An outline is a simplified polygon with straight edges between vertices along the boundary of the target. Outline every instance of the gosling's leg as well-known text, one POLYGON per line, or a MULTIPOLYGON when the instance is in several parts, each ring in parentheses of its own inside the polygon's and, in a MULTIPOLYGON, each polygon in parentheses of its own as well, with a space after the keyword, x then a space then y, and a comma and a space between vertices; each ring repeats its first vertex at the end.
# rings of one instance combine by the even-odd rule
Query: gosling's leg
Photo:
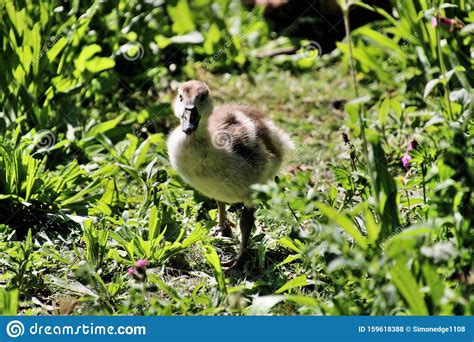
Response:
POLYGON ((216 201, 218 206, 218 225, 221 231, 222 236, 231 238, 232 236, 231 222, 227 221, 226 214, 226 207, 225 203, 218 201, 216 201))
POLYGON ((249 255, 247 247, 251 232, 254 225, 255 217, 254 218, 255 209, 250 207, 246 207, 244 206, 242 211, 240 220, 241 240, 240 252, 234 265, 232 266, 238 269, 242 269, 249 257, 249 255))

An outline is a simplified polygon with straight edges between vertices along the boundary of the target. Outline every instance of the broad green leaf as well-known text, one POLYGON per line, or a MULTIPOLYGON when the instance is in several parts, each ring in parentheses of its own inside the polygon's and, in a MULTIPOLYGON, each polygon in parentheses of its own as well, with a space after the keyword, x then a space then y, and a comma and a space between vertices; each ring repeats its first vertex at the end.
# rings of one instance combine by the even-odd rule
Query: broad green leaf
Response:
POLYGON ((149 222, 149 227, 148 240, 155 239, 158 235, 159 233, 158 210, 156 206, 153 206, 150 211, 149 222))
POLYGON ((115 67, 115 62, 113 59, 106 57, 95 57, 85 62, 85 68, 92 73, 98 73, 105 70, 115 67))
POLYGON ((320 303, 317 299, 312 297, 300 295, 286 295, 285 298, 288 301, 290 301, 298 304, 307 306, 312 307, 317 307, 321 304, 320 303))
POLYGON ((351 122, 355 124, 356 123, 358 122, 359 118, 358 112, 359 108, 359 106, 350 102, 347 102, 345 106, 345 110, 348 115, 351 122))
POLYGON ((133 158, 134 154, 136 151, 138 144, 138 137, 134 135, 127 133, 126 138, 128 141, 128 145, 124 152, 120 154, 126 162, 130 162, 133 158))
POLYGON ((382 47, 390 50, 398 55, 404 55, 403 50, 401 50, 399 45, 392 39, 381 33, 367 26, 363 26, 354 32, 357 36, 361 35, 367 37, 374 42, 378 44, 382 47))
POLYGON ((165 48, 171 44, 173 43, 171 39, 163 35, 156 35, 155 37, 155 41, 160 49, 164 49, 165 48))
POLYGON ((182 35, 192 31, 196 30, 193 20, 190 8, 187 0, 177 0, 174 4, 170 4, 166 6, 169 15, 173 23, 172 28, 175 33, 179 35, 182 35))
POLYGON ((87 287, 77 281, 73 281, 61 279, 54 276, 50 276, 49 278, 54 284, 55 285, 59 287, 81 295, 90 296, 94 297, 95 298, 99 298, 99 295, 87 287))
POLYGON ((395 115, 397 119, 401 119, 403 112, 402 106, 399 100, 395 98, 393 99, 391 99, 390 104, 391 108, 395 115))
POLYGON ((33 28, 31 31, 29 36, 30 44, 32 48, 32 56, 33 54, 32 60, 30 63, 32 67, 32 71, 35 76, 37 76, 39 71, 38 67, 39 63, 39 59, 41 54, 40 49, 41 51, 41 35, 40 30, 41 30, 39 21, 33 26, 33 28))
POLYGON ((385 98, 379 108, 379 110, 378 115, 380 124, 383 128, 385 126, 386 122, 390 109, 390 104, 391 102, 389 98, 385 98))
POLYGON ((439 275, 437 271, 437 267, 429 264, 424 264, 422 267, 423 276, 426 282, 430 289, 429 294, 433 300, 435 305, 441 305, 441 300, 444 294, 444 290, 446 285, 444 279, 439 275))
POLYGON ((386 240, 383 244, 387 254, 391 256, 395 256, 400 253, 404 253, 410 246, 415 245, 410 242, 415 242, 420 237, 433 232, 434 228, 421 225, 422 226, 414 226, 403 229, 401 232, 392 236, 386 240))
POLYGON ((225 278, 221 266, 220 260, 218 255, 214 248, 207 244, 204 248, 204 254, 207 261, 211 267, 213 271, 214 276, 218 284, 219 289, 223 295, 227 295, 227 288, 225 282, 225 278))
POLYGON ((278 240, 278 243, 283 246, 288 248, 298 253, 302 253, 303 251, 304 245, 298 240, 292 240, 290 237, 286 236, 278 240))
POLYGON ((205 227, 201 225, 203 224, 197 223, 195 227, 191 234, 182 241, 181 245, 182 249, 188 248, 189 247, 195 243, 201 240, 206 233, 205 227))
POLYGON ((206 34, 206 38, 204 44, 204 51, 209 55, 215 54, 218 49, 219 43, 221 39, 221 32, 218 26, 214 23, 210 26, 210 27, 206 34))
POLYGON ((51 48, 47 53, 47 57, 50 62, 53 62, 56 58, 61 52, 65 47, 67 44, 67 40, 65 37, 61 37, 51 48))
POLYGON ((148 280, 158 285, 160 289, 161 289, 165 292, 175 301, 180 301, 181 297, 177 291, 173 288, 172 287, 167 285, 163 280, 156 275, 154 274, 149 274, 148 276, 148 280))
POLYGON ((289 281, 278 289, 278 290, 275 291, 276 294, 279 294, 289 290, 290 289, 297 287, 300 287, 305 286, 309 283, 307 283, 307 279, 305 275, 303 275, 298 277, 297 277, 289 281))
POLYGON ((374 218, 374 214, 372 213, 370 209, 366 209, 364 214, 366 226, 367 234, 367 236, 369 243, 375 243, 378 239, 380 233, 381 227, 380 223, 376 223, 374 218))
POLYGON ((390 173, 386 156, 378 136, 375 135, 371 137, 372 147, 371 162, 374 166, 373 173, 374 187, 375 197, 377 201, 378 210, 381 217, 381 231, 379 236, 379 240, 385 239, 395 230, 400 227, 399 214, 397 199, 397 187, 394 178, 390 173))
POLYGON ((74 60, 74 64, 78 70, 83 71, 86 69, 86 62, 90 59, 96 54, 102 51, 102 47, 97 44, 92 44, 85 47, 81 50, 81 52, 78 57, 74 60))
POLYGON ((120 123, 124 116, 124 114, 120 114, 117 118, 107 121, 104 122, 94 126, 88 131, 87 132, 85 136, 87 138, 91 138, 96 136, 100 134, 103 134, 114 128, 120 123))
POLYGON ((24 31, 27 27, 26 12, 26 8, 21 9, 23 10, 18 11, 15 9, 15 5, 14 2, 6 1, 5 3, 5 7, 10 20, 12 23, 19 36, 22 37, 24 31))
POLYGON ((442 81, 438 78, 431 80, 427 83, 425 87, 423 96, 425 100, 430 94, 437 85, 442 83, 442 81))
POLYGON ((408 304, 412 315, 427 315, 429 314, 424 301, 424 294, 419 288, 416 280, 411 271, 404 266, 401 262, 397 262, 394 267, 390 270, 392 281, 399 292, 403 298, 408 304))
POLYGON ((83 200, 85 196, 96 190, 103 180, 101 179, 94 179, 92 182, 87 185, 74 195, 69 197, 68 197, 60 202, 61 206, 65 206, 69 205, 73 203, 79 202, 83 200))
POLYGON ((358 229, 353 221, 343 214, 338 212, 333 208, 323 203, 317 203, 316 206, 321 212, 323 215, 327 216, 329 220, 333 222, 339 226, 354 239, 355 243, 361 247, 361 248, 366 249, 367 247, 367 239, 358 229))
POLYGON ((105 191, 100 200, 103 204, 110 205, 112 205, 118 201, 118 194, 115 181, 115 178, 111 178, 107 183, 105 191))
POLYGON ((3 287, 1 288, 0 289, 0 311, 1 315, 9 315, 13 316, 17 315, 18 311, 19 297, 19 293, 18 289, 13 289, 7 290, 3 287))
POLYGON ((298 255, 290 255, 285 258, 280 264, 280 266, 290 263, 296 260, 302 259, 302 256, 297 254, 298 255))
POLYGON ((270 295, 266 296, 259 296, 255 298, 252 304, 248 309, 247 314, 252 316, 259 315, 267 315, 273 307, 282 301, 285 300, 285 296, 281 295, 270 295))
POLYGON ((76 79, 72 79, 67 77, 60 76, 56 76, 52 81, 53 85, 55 90, 56 88, 56 92, 65 93, 67 93, 77 88, 79 85, 78 81, 76 79))
POLYGON ((137 169, 141 167, 147 160, 147 155, 152 145, 157 145, 158 148, 165 148, 165 138, 163 134, 157 133, 151 135, 143 142, 140 145, 135 152, 133 158, 133 166, 137 168, 137 169))

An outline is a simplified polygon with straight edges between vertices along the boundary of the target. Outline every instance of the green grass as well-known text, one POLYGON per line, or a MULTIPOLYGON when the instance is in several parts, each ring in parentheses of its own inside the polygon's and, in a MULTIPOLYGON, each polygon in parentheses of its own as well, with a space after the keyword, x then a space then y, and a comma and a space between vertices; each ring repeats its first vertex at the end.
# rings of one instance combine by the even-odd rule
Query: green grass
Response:
MULTIPOLYGON (((343 115, 340 109, 335 109, 328 99, 347 100, 350 96, 350 90, 341 98, 337 90, 348 86, 348 77, 339 72, 341 67, 337 65, 332 68, 320 69, 314 78, 307 74, 295 76, 288 72, 276 70, 250 81, 247 75, 219 75, 205 74, 202 79, 210 83, 217 102, 230 102, 252 104, 264 111, 292 136, 299 150, 289 159, 281 173, 290 177, 300 170, 310 171, 319 184, 330 182, 330 178, 321 176, 328 172, 327 163, 331 155, 345 153, 345 149, 340 147, 341 138, 337 118, 343 115), (318 131, 313 131, 315 126, 323 127, 318 131), (271 84, 279 85, 271 88, 271 84)), ((39 284, 45 293, 35 297, 35 305, 30 297, 21 303, 22 313, 48 314, 47 307, 65 301, 76 301, 79 292, 71 290, 78 281, 84 281, 84 277, 95 283, 82 273, 92 272, 83 263, 84 251, 89 261, 96 254, 107 260, 107 251, 98 252, 97 247, 88 247, 94 239, 86 235, 80 240, 81 233, 74 229, 68 233, 67 239, 59 244, 53 240, 46 250, 55 252, 51 255, 39 253, 40 264, 60 263, 61 267, 52 269, 46 267, 41 273, 39 284), (37 305, 43 303, 43 307, 37 305)), ((229 300, 246 303, 248 295, 273 293, 298 273, 293 267, 283 267, 279 270, 274 270, 273 264, 283 261, 290 254, 275 241, 291 232, 296 223, 291 220, 285 226, 271 226, 258 219, 257 228, 254 232, 254 251, 265 259, 253 259, 248 265, 248 274, 237 277, 232 274, 227 274, 227 282, 235 288, 229 300)), ((183 297, 189 297, 196 287, 205 284, 200 290, 212 294, 214 278, 211 267, 204 261, 202 244, 195 244, 182 255, 169 258, 163 265, 150 264, 149 273, 161 278, 183 297)), ((188 190, 190 204, 204 209, 190 212, 185 219, 189 224, 184 224, 189 230, 193 229, 193 222, 199 221, 209 228, 216 224, 215 217, 216 211, 214 202, 188 190), (207 214, 208 208, 212 214, 207 214), (197 215, 205 216, 200 219, 197 215)), ((124 173, 120 178, 117 201, 123 200, 126 208, 131 209, 142 200, 143 190, 131 176, 124 173)), ((204 242, 214 246, 223 258, 231 258, 237 251, 237 240, 233 242, 210 238, 207 231, 204 242)), ((113 268, 108 271, 109 277, 112 270, 120 272, 113 277, 121 278, 120 283, 124 282, 131 287, 134 281, 126 275, 127 263, 108 264, 105 260, 102 267, 113 268)), ((80 302, 75 307, 78 312, 88 313, 88 301, 83 308, 80 302)), ((295 308, 289 305, 280 313, 295 314, 295 308)), ((118 226, 108 222, 103 228, 114 231, 118 226)), ((150 298, 159 299, 165 292, 150 293, 150 298)), ((172 172, 169 182, 178 182, 178 176, 172 172)), ((231 213, 232 220, 238 224, 238 213, 231 213)), ((97 259, 91 264, 102 264, 97 259)), ((29 271, 34 270, 34 265, 30 265, 29 271)), ((257 212, 257 218, 265 214, 257 212)), ((148 159, 155 153, 150 151, 148 159)))
MULTIPOLYGON (((340 66, 320 70, 317 81, 308 75, 292 76, 289 72, 275 71, 256 78, 252 84, 247 76, 215 76, 208 74, 202 78, 211 84, 218 102, 233 102, 253 104, 265 111, 290 133, 298 146, 304 146, 303 150, 291 157, 282 173, 290 176, 299 169, 312 170, 315 177, 327 171, 326 161, 341 139, 335 119, 337 115, 342 116, 341 111, 333 108, 327 99, 337 98, 335 90, 348 85, 347 77, 334 78, 340 66), (325 129, 315 133, 311 127, 325 125, 325 129), (310 152, 316 148, 322 151, 316 155, 310 152), (297 125, 302 121, 307 121, 305 125, 297 125), (270 87, 277 83, 280 87, 270 87), (316 94, 314 98, 306 94, 316 94)), ((284 284, 286 278, 291 278, 291 273, 280 275, 280 281, 274 280, 275 273, 270 266, 277 261, 282 261, 289 253, 280 249, 276 241, 280 237, 292 230, 293 221, 276 229, 259 221, 256 236, 264 241, 256 242, 255 248, 265 248, 264 253, 266 259, 260 269, 253 266, 258 260, 253 260, 250 267, 258 272, 253 276, 249 272, 249 278, 267 276, 255 283, 255 280, 242 283, 253 293, 271 293, 284 284), (266 234, 265 239, 262 233, 266 234)), ((185 296, 200 283, 204 281, 208 283, 212 273, 208 265, 202 262, 203 257, 201 246, 195 245, 182 256, 174 257, 160 270, 159 275, 170 274, 166 279, 172 287, 179 290, 185 296)), ((121 188, 117 197, 128 203, 124 204, 129 207, 139 202, 133 199, 143 197, 142 190, 131 176, 124 174, 120 180, 121 188), (133 193, 137 194, 134 196, 127 195, 133 193)), ((65 275, 70 266, 79 267, 82 254, 66 244, 60 251, 63 261, 69 260, 63 271, 65 275)), ((222 241, 205 239, 216 246, 219 252, 224 253, 227 258, 236 253, 236 247, 222 241)), ((52 297, 46 299, 49 303, 58 302, 62 297, 74 295, 65 289, 56 289, 52 280, 52 297)), ((206 213, 200 213, 207 216, 201 220, 203 225, 210 227, 216 224, 206 213)), ((199 201, 204 200, 198 193, 195 199, 189 191, 190 200, 195 206, 200 206, 199 201)), ((198 219, 195 213, 191 211, 185 221, 194 222, 198 219)), ((214 208, 215 204, 210 200, 205 200, 205 208, 214 208)), ((241 278, 228 278, 228 281, 237 282, 240 287, 241 278)), ((83 241, 79 241, 77 248, 87 248, 83 241)), ((55 278, 63 273, 57 269, 54 273, 55 278)), ((125 271, 122 264, 122 276, 126 278, 125 271)), ((47 280, 49 271, 42 275, 47 280)), ((233 220, 237 223, 237 215, 233 215, 233 220)), ((173 172, 172 177, 177 180, 177 176, 173 172)), ((215 208, 211 210, 215 218, 215 208)), ((116 229, 115 224, 108 229, 116 229)), ((193 225, 186 225, 191 230, 193 225)))

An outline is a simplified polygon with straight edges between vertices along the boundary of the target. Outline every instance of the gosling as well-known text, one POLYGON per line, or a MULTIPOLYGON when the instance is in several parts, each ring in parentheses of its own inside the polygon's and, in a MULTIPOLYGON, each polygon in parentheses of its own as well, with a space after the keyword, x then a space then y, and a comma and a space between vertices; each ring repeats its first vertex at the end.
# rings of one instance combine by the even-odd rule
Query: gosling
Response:
POLYGON ((222 265, 239 269, 243 267, 248 255, 247 245, 254 223, 255 210, 251 201, 251 185, 264 183, 276 174, 283 161, 285 154, 293 148, 292 140, 269 119, 253 107, 238 105, 224 105, 214 108, 208 85, 202 82, 193 80, 180 85, 173 107, 174 113, 180 120, 180 125, 169 135, 167 146, 171 164, 188 184, 206 196, 216 200, 218 208, 218 226, 223 236, 232 237, 231 226, 226 217, 226 204, 243 203, 240 221, 241 239, 240 251, 238 257, 222 265))

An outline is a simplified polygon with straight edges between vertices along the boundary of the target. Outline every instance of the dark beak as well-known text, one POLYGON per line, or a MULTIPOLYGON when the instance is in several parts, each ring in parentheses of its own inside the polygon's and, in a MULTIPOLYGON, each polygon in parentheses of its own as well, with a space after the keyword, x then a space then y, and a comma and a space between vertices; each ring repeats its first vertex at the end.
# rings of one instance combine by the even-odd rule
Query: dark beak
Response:
POLYGON ((197 130, 200 118, 199 112, 198 111, 196 107, 187 107, 184 112, 182 118, 182 131, 187 134, 190 134, 197 130))

